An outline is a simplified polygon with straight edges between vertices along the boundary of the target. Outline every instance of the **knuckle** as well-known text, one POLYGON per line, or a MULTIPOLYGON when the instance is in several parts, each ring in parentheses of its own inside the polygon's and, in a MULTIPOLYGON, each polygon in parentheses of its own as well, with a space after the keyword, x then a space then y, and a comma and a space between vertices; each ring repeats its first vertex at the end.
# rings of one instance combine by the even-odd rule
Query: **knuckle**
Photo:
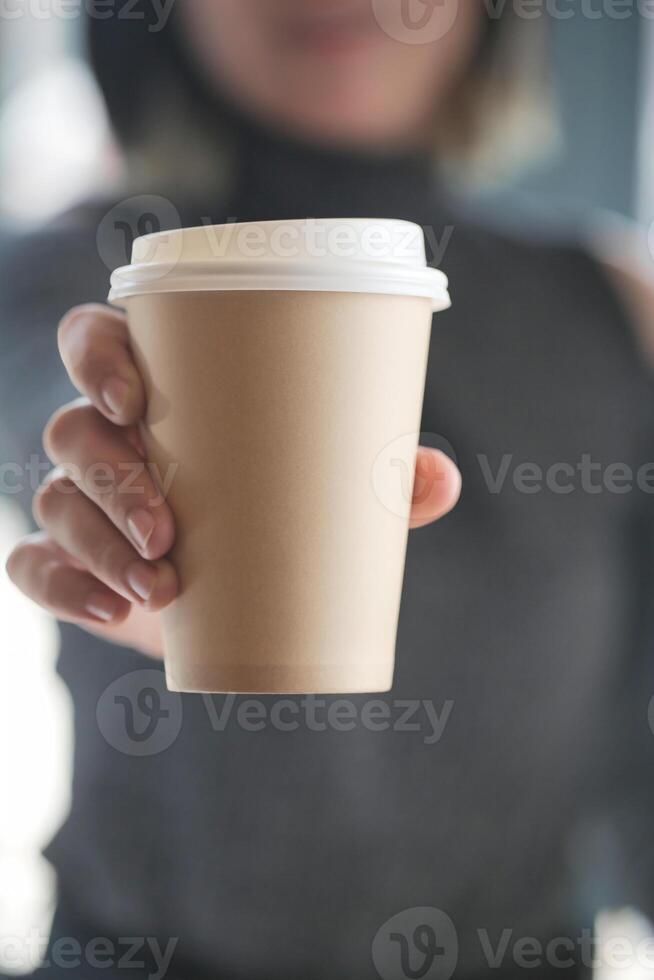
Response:
POLYGON ((97 414, 96 410, 85 400, 80 399, 57 410, 48 420, 43 431, 43 444, 50 459, 59 459, 79 437, 81 432, 88 426, 93 416, 97 414))
POLYGON ((8 578, 12 583, 17 584, 19 566, 22 565, 26 554, 26 544, 20 543, 12 549, 7 558, 5 564, 5 568, 8 578))
POLYGON ((25 572, 37 568, 40 555, 40 551, 31 536, 18 542, 9 555, 6 561, 5 568, 10 581, 25 592, 25 572))
POLYGON ((47 524, 59 511, 63 500, 72 493, 76 492, 77 488, 71 479, 63 474, 59 474, 43 482, 36 490, 32 504, 32 511, 35 521, 41 526, 47 524))
POLYGON ((93 323, 94 319, 101 315, 103 308, 100 304, 89 303, 87 304, 81 304, 73 307, 66 312, 59 322, 57 330, 57 340, 59 349, 62 356, 67 346, 70 334, 81 326, 85 325, 89 326, 93 323))
POLYGON ((51 515, 54 502, 52 498, 53 496, 50 484, 42 484, 37 488, 32 501, 32 514, 37 524, 42 528, 51 515))
POLYGON ((115 342, 123 333, 123 324, 117 313, 97 304, 86 304, 74 308, 67 313, 59 323, 57 337, 59 352, 69 373, 83 386, 93 383, 111 370, 111 362, 120 354, 115 342))
POLYGON ((78 324, 81 317, 86 314, 87 310, 86 305, 80 305, 71 308, 65 313, 59 322, 57 329, 57 340, 60 353, 65 347, 68 336, 73 326, 78 324))

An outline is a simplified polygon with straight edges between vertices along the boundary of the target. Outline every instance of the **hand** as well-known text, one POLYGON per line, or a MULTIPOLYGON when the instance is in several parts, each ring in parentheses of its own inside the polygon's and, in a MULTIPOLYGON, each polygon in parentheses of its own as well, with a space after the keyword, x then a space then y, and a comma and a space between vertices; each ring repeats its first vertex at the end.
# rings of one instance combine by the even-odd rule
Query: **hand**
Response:
POLYGON ((33 506, 35 518, 42 530, 22 540, 10 555, 7 566, 9 576, 22 591, 60 619, 73 622, 123 643, 160 656, 161 644, 157 613, 173 599, 178 589, 174 566, 164 558, 174 540, 174 521, 169 506, 160 497, 144 462, 137 426, 145 407, 143 384, 130 354, 125 317, 109 308, 91 305, 72 309, 61 322, 58 333, 59 352, 72 381, 84 397, 62 407, 49 420, 44 431, 44 448, 55 466, 36 493, 33 506))
MULTIPOLYGON (((95 304, 73 308, 60 323, 58 334, 59 351, 70 378, 83 397, 59 409, 47 423, 43 438, 45 450, 55 466, 34 496, 34 515, 42 530, 23 539, 12 552, 6 565, 11 580, 27 595, 61 620, 75 623, 118 644, 134 647, 154 656, 161 656, 159 613, 177 594, 177 580, 173 566, 165 557, 174 540, 174 519, 168 504, 161 499, 145 465, 138 429, 145 407, 144 387, 131 355, 125 318, 118 312, 95 304), (126 472, 139 475, 125 488, 126 472)), ((449 511, 458 499, 461 478, 455 465, 440 451, 422 448, 418 452, 416 484, 410 527, 426 525, 449 511)))

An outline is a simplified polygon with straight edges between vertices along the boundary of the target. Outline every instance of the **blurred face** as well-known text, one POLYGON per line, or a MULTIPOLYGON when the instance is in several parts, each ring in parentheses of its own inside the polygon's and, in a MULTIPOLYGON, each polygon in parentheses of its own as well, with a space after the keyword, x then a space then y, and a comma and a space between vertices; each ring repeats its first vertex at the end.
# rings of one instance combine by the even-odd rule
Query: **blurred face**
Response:
POLYGON ((429 140, 438 108, 467 67, 478 42, 481 23, 481 6, 474 0, 187 0, 178 6, 183 29, 205 73, 234 101, 252 114, 299 137, 341 145, 387 148, 412 146, 429 140))

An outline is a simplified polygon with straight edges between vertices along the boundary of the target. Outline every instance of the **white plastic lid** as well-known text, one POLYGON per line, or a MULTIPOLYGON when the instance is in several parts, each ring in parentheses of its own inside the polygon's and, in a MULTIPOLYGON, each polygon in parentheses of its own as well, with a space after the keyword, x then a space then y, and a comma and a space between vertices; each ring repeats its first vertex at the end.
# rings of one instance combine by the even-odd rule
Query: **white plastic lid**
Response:
POLYGON ((117 269, 111 276, 110 302, 119 303, 126 298, 147 293, 226 290, 298 290, 378 293, 426 297, 431 299, 434 312, 450 307, 447 278, 443 273, 426 265, 424 238, 421 227, 408 221, 381 219, 309 219, 239 223, 201 226, 154 233, 136 239, 132 244, 132 264, 117 269))

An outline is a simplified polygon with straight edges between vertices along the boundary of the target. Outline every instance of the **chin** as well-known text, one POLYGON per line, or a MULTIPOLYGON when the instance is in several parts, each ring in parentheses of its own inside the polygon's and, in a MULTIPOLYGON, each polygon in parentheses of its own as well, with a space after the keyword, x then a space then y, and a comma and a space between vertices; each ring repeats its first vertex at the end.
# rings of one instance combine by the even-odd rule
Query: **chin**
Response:
POLYGON ((398 119, 395 123, 381 107, 377 111, 370 109, 361 113, 353 113, 350 106, 348 110, 342 107, 318 109, 314 104, 309 113, 299 114, 280 113, 277 117, 278 124, 292 136, 314 143, 345 149, 371 150, 380 152, 398 150, 411 145, 415 140, 414 134, 407 127, 404 119, 398 119))

